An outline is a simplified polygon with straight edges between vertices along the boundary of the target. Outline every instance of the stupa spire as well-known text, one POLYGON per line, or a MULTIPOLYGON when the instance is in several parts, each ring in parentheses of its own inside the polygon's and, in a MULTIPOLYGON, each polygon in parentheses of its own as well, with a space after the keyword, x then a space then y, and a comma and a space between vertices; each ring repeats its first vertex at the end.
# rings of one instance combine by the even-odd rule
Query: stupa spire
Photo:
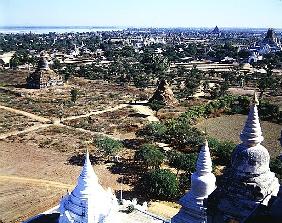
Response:
POLYGON ((77 197, 83 198, 87 198, 90 194, 92 194, 95 189, 95 187, 100 187, 99 182, 98 184, 98 179, 93 169, 90 161, 88 149, 85 156, 85 158, 84 165, 77 182, 77 186, 75 188, 72 193, 77 197))
POLYGON ((117 204, 115 196, 104 190, 100 184, 99 185, 98 179, 92 167, 89 156, 89 152, 87 150, 85 158, 84 164, 75 188, 71 193, 66 195, 61 201, 60 208, 60 214, 59 223, 70 223, 74 222, 85 223, 96 223, 115 222, 119 222, 118 220, 114 221, 112 220, 117 218, 116 217, 117 204))
POLYGON ((259 120, 258 110, 257 105, 259 105, 259 102, 256 93, 254 93, 254 96, 250 106, 249 114, 242 132, 241 131, 240 138, 244 145, 249 146, 253 146, 261 143, 263 140, 262 132, 259 120))
POLYGON ((199 153, 196 165, 196 170, 199 175, 206 173, 208 173, 212 172, 212 163, 209 149, 208 142, 206 139, 204 145, 202 148, 199 153))
POLYGON ((171 223, 207 223, 207 218, 206 209, 204 206, 203 201, 214 191, 216 178, 212 172, 212 163, 208 143, 206 139, 204 146, 202 146, 197 160, 196 167, 196 172, 193 173, 191 177, 191 190, 181 198, 179 202, 182 207, 178 213, 172 219, 171 223))

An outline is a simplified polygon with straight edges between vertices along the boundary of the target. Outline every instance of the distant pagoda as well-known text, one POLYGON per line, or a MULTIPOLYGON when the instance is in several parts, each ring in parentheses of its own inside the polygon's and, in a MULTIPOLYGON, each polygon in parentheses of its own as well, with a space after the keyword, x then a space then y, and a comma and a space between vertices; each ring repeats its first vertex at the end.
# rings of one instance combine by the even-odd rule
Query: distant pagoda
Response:
POLYGON ((214 34, 220 34, 220 30, 219 30, 218 26, 216 26, 211 33, 214 34))
POLYGON ((264 138, 263 138, 258 115, 258 101, 256 95, 255 95, 243 130, 240 136, 242 143, 237 146, 233 152, 231 162, 231 166, 223 175, 221 180, 217 184, 217 188, 208 198, 208 212, 209 222, 216 223, 220 223, 232 221, 241 222, 253 213, 253 211, 260 205, 267 206, 269 201, 273 196, 277 196, 279 189, 279 182, 274 173, 270 171, 269 167, 270 157, 266 148, 261 143, 264 138))
POLYGON ((62 76, 57 74, 52 70, 49 67, 47 59, 45 55, 43 54, 41 54, 36 70, 28 76, 26 80, 27 82, 27 88, 38 89, 45 88, 53 86, 63 85, 63 78, 62 76))
POLYGON ((77 185, 73 191, 62 198, 60 205, 60 212, 59 223, 114 223, 112 222, 118 223, 119 221, 115 213, 117 212, 118 206, 117 200, 115 196, 109 191, 105 191, 102 187, 98 182, 98 179, 91 165, 89 157, 89 153, 87 152, 84 165, 80 175, 78 179, 77 185))
POLYGON ((206 208, 204 204, 204 200, 215 190, 215 185, 216 179, 212 171, 212 163, 209 149, 207 140, 204 145, 201 149, 197 159, 196 168, 196 172, 192 174, 191 179, 191 190, 185 195, 180 199, 181 208, 179 212, 172 218, 171 223, 207 223, 207 212, 206 208))
POLYGON ((166 105, 171 106, 177 104, 178 104, 178 102, 176 98, 174 96, 173 92, 170 87, 167 81, 163 79, 161 79, 158 84, 158 86, 155 92, 151 98, 149 99, 149 103, 153 102, 154 101, 158 101, 163 103, 166 105))
POLYGON ((279 43, 279 41, 273 29, 269 28, 271 29, 268 29, 267 33, 263 41, 262 40, 262 44, 264 44, 275 45, 279 43))

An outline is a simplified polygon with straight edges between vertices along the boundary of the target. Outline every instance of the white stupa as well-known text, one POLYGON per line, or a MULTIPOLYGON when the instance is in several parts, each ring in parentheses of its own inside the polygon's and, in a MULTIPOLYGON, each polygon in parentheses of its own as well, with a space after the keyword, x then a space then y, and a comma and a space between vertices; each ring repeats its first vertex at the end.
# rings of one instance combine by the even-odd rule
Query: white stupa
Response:
POLYGON ((98 182, 98 179, 91 165, 89 157, 89 153, 87 152, 84 165, 80 175, 78 179, 77 185, 74 190, 70 193, 63 197, 60 203, 60 214, 59 223, 118 223, 119 221, 115 214, 118 208, 117 200, 115 196, 109 191, 105 191, 102 187, 98 182))
POLYGON ((208 145, 208 143, 206 140, 204 147, 203 145, 198 156, 196 167, 196 172, 192 174, 191 179, 191 190, 181 198, 179 202, 182 207, 178 213, 172 218, 171 223, 207 223, 207 218, 206 209, 203 203, 206 198, 215 190, 215 185, 216 179, 212 171, 212 163, 208 145))

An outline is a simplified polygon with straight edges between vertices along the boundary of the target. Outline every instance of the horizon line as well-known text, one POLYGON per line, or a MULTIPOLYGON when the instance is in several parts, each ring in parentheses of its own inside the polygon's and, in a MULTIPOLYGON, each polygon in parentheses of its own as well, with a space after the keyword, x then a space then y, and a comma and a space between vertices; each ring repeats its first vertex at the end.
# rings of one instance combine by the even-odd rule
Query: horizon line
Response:
POLYGON ((61 27, 68 28, 127 28, 148 29, 192 29, 190 28, 195 29, 203 28, 201 29, 208 28, 213 28, 217 27, 223 29, 270 29, 268 28, 277 29, 282 29, 282 27, 254 27, 234 26, 222 26, 222 27, 217 25, 213 26, 135 26, 129 25, 131 26, 123 25, 0 25, 0 28, 63 28, 61 27))

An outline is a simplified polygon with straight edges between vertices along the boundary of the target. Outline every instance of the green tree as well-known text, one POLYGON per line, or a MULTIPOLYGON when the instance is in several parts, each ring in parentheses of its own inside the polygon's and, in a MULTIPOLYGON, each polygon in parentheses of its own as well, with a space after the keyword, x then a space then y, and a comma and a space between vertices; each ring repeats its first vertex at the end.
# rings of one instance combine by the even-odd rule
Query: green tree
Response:
POLYGON ((215 164, 220 165, 229 166, 230 164, 231 159, 231 155, 236 146, 237 145, 232 142, 228 141, 220 141, 216 139, 212 138, 211 138, 207 141, 209 142, 209 146, 213 155, 216 156, 215 163, 215 164))
POLYGON ((281 182, 282 178, 282 164, 281 157, 278 157, 274 159, 271 159, 270 164, 270 170, 276 174, 276 175, 280 180, 281 182))
POLYGON ((79 93, 77 89, 72 89, 70 93, 71 95, 71 100, 74 104, 77 100, 78 98, 78 93, 79 93))
POLYGON ((10 62, 10 67, 16 69, 20 64, 20 60, 17 54, 14 54, 11 59, 10 62))
POLYGON ((198 146, 203 143, 204 138, 202 133, 194 127, 190 125, 189 121, 184 118, 181 118, 177 119, 171 120, 166 124, 167 128, 167 131, 165 137, 166 142, 170 143, 172 145, 177 148, 182 149, 186 149, 187 147, 194 148, 198 146))
POLYGON ((152 198, 160 199, 171 200, 175 198, 179 195, 179 183, 177 178, 175 174, 168 170, 162 169, 158 169, 149 172, 145 174, 144 175, 139 181, 135 189, 137 191, 143 195, 152 198))
POLYGON ((190 174, 195 171, 197 156, 197 154, 195 153, 191 153, 187 154, 173 151, 169 155, 169 165, 172 167, 177 169, 177 176, 179 171, 179 170, 183 170, 189 174, 190 174))
POLYGON ((150 108, 156 112, 156 116, 158 116, 158 111, 163 108, 165 107, 165 103, 162 101, 157 100, 153 100, 148 104, 150 108))
POLYGON ((53 69, 60 69, 62 66, 59 60, 57 59, 56 58, 53 62, 53 67, 52 65, 53 69))
POLYGON ((167 129, 166 125, 162 123, 158 122, 152 122, 148 124, 142 129, 137 132, 137 135, 153 141, 162 141, 164 140, 167 129))
POLYGON ((159 168, 162 163, 163 163, 165 156, 155 145, 149 144, 143 144, 137 152, 136 150, 135 156, 135 160, 143 162, 146 165, 147 169, 148 167, 159 168))
POLYGON ((182 92, 182 96, 187 98, 188 97, 193 96, 201 84, 201 81, 203 77, 202 71, 198 70, 195 65, 189 72, 185 71, 184 70, 185 84, 184 82, 185 87, 182 92))
POLYGON ((115 155, 120 151, 123 146, 123 144, 121 142, 108 137, 101 137, 103 138, 98 138, 95 143, 96 147, 104 153, 108 158, 108 160, 110 156, 114 156, 115 155))

